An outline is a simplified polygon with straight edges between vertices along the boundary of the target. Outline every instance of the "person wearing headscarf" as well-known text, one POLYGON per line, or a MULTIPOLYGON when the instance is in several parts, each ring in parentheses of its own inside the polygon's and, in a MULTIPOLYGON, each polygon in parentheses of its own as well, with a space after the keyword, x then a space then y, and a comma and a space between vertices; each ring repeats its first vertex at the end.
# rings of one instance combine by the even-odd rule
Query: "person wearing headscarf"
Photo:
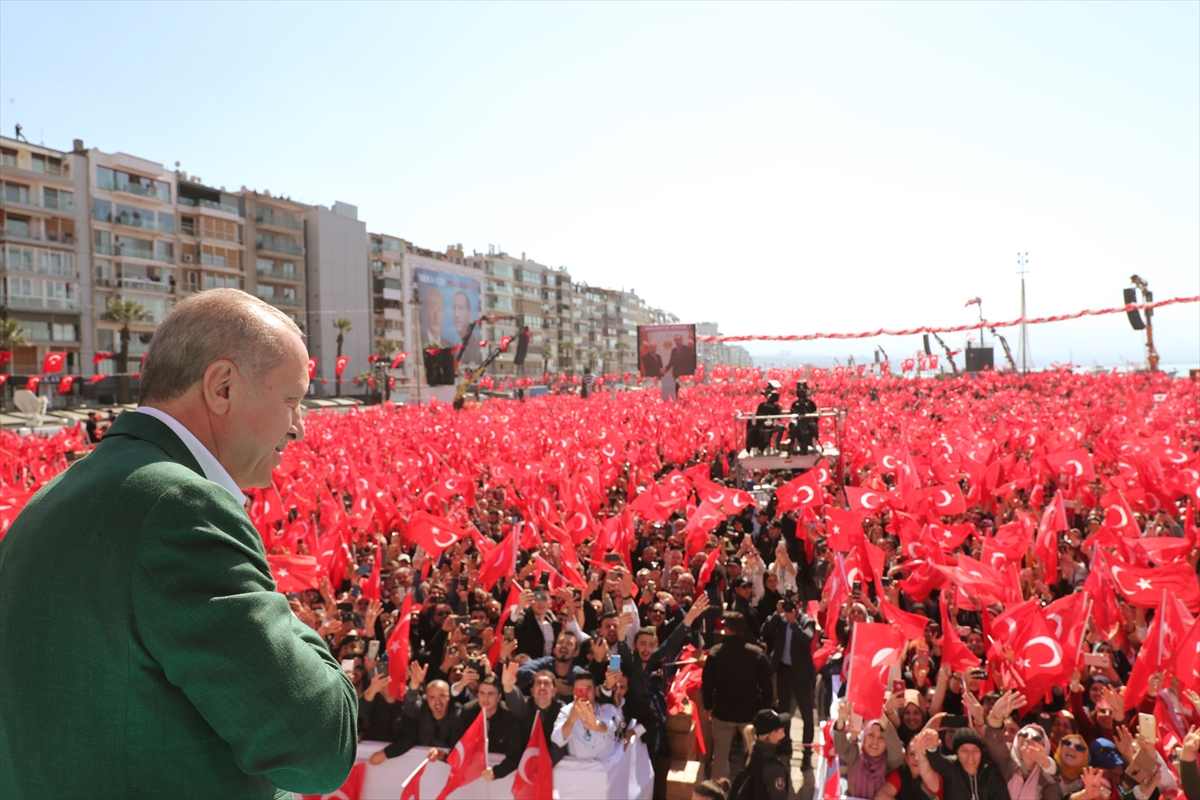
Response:
POLYGON ((960 728, 955 733, 950 747, 954 755, 947 756, 940 753, 938 729, 930 727, 914 738, 913 745, 917 751, 918 765, 923 779, 936 772, 943 781, 943 797, 958 800, 1010 800, 1009 791, 1000 769, 988 759, 984 751, 984 744, 978 733, 970 728, 960 728))
POLYGON ((842 702, 839 706, 838 717, 833 729, 833 741, 838 756, 846 767, 848 780, 848 794, 855 797, 873 798, 883 785, 889 772, 898 768, 904 763, 905 757, 904 747, 891 724, 884 718, 866 722, 853 741, 848 726, 850 719, 850 705, 842 702))
POLYGON ((1058 766, 1059 786, 1061 795, 1065 798, 1070 797, 1073 793, 1083 790, 1082 774, 1089 765, 1089 749, 1087 743, 1081 735, 1074 733, 1069 733, 1062 737, 1055 753, 1055 760, 1058 766))

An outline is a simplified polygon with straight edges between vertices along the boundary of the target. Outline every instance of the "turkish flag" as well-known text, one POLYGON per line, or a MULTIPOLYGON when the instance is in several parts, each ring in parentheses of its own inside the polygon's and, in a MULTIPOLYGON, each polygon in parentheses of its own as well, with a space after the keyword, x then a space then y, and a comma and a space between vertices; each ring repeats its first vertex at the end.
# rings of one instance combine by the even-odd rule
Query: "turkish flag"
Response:
POLYGON ((818 479, 817 473, 813 470, 809 470, 800 476, 778 487, 775 492, 778 513, 783 513, 787 511, 802 507, 820 508, 824 503, 824 493, 818 479))
MULTIPOLYGON (((446 783, 435 800, 445 800, 455 789, 479 779, 487 766, 486 756, 487 750, 486 713, 481 709, 474 721, 462 736, 446 759, 450 772, 446 783)), ((541 728, 540 723, 533 727, 541 728)))
POLYGON ((698 553, 703 550, 708 540, 708 535, 721 522, 725 520, 726 515, 714 506, 705 501, 694 511, 686 526, 688 558, 694 557, 698 553))
POLYGON ((393 370, 399 367, 409 355, 408 352, 399 352, 393 360, 391 367, 393 370))
POLYGON ((94 354, 93 361, 93 366, 98 365, 101 361, 112 358, 117 354, 110 352, 98 352, 94 354))
POLYGON ((283 593, 296 593, 309 589, 319 588, 319 578, 320 570, 315 556, 280 554, 282 555, 268 555, 267 559, 278 590, 283 593))
POLYGON ((388 675, 390 679, 388 690, 392 697, 400 700, 404 697, 407 679, 410 655, 410 636, 413 599, 413 593, 409 592, 402 603, 399 618, 388 639, 386 650, 388 657, 388 675))
POLYGON ((957 564, 952 567, 933 565, 935 569, 942 573, 947 579, 955 583, 960 589, 969 594, 986 600, 991 599, 1002 600, 1003 578, 997 570, 965 555, 959 555, 957 564))
POLYGON ((1055 473, 1068 475, 1074 483, 1089 483, 1096 478, 1090 453, 1084 448, 1053 453, 1049 453, 1045 456, 1047 463, 1055 473))
POLYGON ((1175 675, 1184 687, 1189 687, 1194 691, 1200 692, 1200 618, 1196 618, 1189 631, 1180 638, 1175 659, 1175 675))
POLYGON ((950 622, 946 602, 939 603, 941 611, 941 624, 943 636, 942 655, 942 663, 955 671, 961 672, 980 664, 980 659, 969 650, 958 635, 956 626, 950 622))
POLYGON ((69 394, 75 381, 77 376, 71 375, 65 375, 60 382, 58 392, 61 394, 69 394))
POLYGON ((335 366, 335 377, 339 378, 342 377, 344 371, 351 359, 347 356, 341 356, 336 359, 335 366))
POLYGON ((420 800, 420 782, 426 767, 430 762, 427 757, 404 781, 401 786, 400 800, 420 800))
POLYGON ((1100 497, 1100 504, 1106 508, 1103 526, 1115 530, 1120 536, 1137 538, 1141 536, 1142 532, 1138 527, 1132 512, 1125 499, 1119 492, 1111 491, 1100 497))
POLYGON ((872 515, 883 506, 887 498, 885 494, 874 490, 857 487, 846 487, 845 491, 848 504, 851 511, 864 516, 872 515))
POLYGON ((544 727, 537 719, 532 727, 531 735, 513 780, 512 793, 514 800, 541 800, 553 797, 553 767, 550 752, 545 738, 544 727))
POLYGON ((13 359, 13 354, 11 350, 0 350, 0 368, 9 361, 13 359))
MULTIPOLYGON (((757 505, 752 495, 747 492, 714 484, 706 478, 700 478, 695 481, 695 488, 701 499, 721 509, 728 515, 734 515, 740 513, 748 507, 757 505)), ((707 471, 707 465, 701 465, 707 471)))
POLYGON ((319 359, 311 357, 308 360, 308 377, 310 382, 314 380, 319 359))
POLYGON ((953 483, 929 488, 920 492, 920 498, 928 503, 931 511, 941 516, 947 516, 961 514, 966 511, 966 503, 959 487, 953 483))
POLYGON ((515 574, 518 548, 518 532, 515 527, 498 546, 493 548, 491 552, 482 557, 476 581, 489 593, 495 584, 502 576, 515 574))
POLYGON ((1058 541, 1057 532, 1069 530, 1065 514, 1063 494, 1060 492, 1055 494, 1043 513, 1032 553, 1044 566, 1043 580, 1049 585, 1053 585, 1058 579, 1058 541))
POLYGON ((103 380, 108 376, 104 374, 98 374, 88 379, 88 384, 95 384, 103 380))
POLYGON ((854 712, 868 720, 876 719, 881 716, 889 684, 887 677, 890 667, 898 661, 903 654, 906 642, 904 635, 889 624, 860 622, 854 624, 849 659, 849 674, 846 698, 854 712))
POLYGON ((929 622, 929 618, 922 615, 904 611, 891 603, 882 595, 879 599, 880 610, 888 622, 898 626, 907 640, 924 639, 925 630, 929 622))
POLYGON ((408 540, 420 545, 435 560, 441 552, 463 538, 469 538, 469 533, 446 520, 423 511, 417 511, 409 519, 407 536, 408 540))
POLYGON ((41 375, 33 375, 28 378, 26 382, 25 389, 33 393, 36 393, 40 384, 43 379, 41 375))
POLYGON ((838 552, 848 552, 852 546, 851 534, 863 532, 861 520, 849 512, 835 506, 830 505, 825 508, 826 526, 826 537, 829 548, 838 552))
POLYGON ((1042 609, 1042 615, 1056 640, 1062 644, 1068 666, 1073 670, 1082 654, 1080 650, 1080 644, 1087 621, 1087 617, 1084 613, 1086 609, 1087 599, 1084 592, 1077 592, 1065 596, 1051 603, 1042 609))
POLYGON ((706 587, 719 560, 719 557, 723 550, 722 546, 716 546, 707 556, 699 574, 696 585, 702 589, 706 587))
POLYGON ((1200 587, 1195 570, 1185 562, 1173 563, 1156 567, 1142 568, 1126 563, 1115 554, 1109 554, 1105 559, 1106 576, 1111 578, 1114 586, 1133 605, 1145 608, 1153 608, 1159 604, 1163 592, 1178 597, 1192 613, 1200 612, 1200 587))
POLYGON ((508 349, 513 337, 511 336, 502 336, 500 344, 500 351, 503 353, 507 353, 508 349))
POLYGON ((365 776, 367 762, 359 762, 354 765, 346 781, 337 791, 323 795, 300 795, 305 800, 360 800, 365 776))
POLYGON ((61 372, 66 360, 66 353, 60 352, 49 352, 44 356, 42 372, 48 374, 61 372))
MULTIPOLYGON (((1157 612, 1148 629, 1126 685, 1125 700, 1130 708, 1136 707, 1146 695, 1152 675, 1169 669, 1177 659, 1181 646, 1187 639, 1196 619, 1169 593, 1164 592, 1160 596, 1157 612)), ((1195 668, 1189 668, 1181 678, 1186 677, 1195 668)), ((1192 652, 1194 658, 1196 650, 1193 644, 1192 652)))

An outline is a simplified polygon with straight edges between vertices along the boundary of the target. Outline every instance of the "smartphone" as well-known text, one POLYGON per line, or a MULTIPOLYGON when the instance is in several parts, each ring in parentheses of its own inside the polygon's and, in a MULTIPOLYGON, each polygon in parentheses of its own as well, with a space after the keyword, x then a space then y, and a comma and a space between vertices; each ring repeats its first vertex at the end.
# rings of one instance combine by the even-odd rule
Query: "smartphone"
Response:
POLYGON ((588 698, 588 692, 586 687, 575 687, 574 692, 574 699, 577 701, 581 700, 586 701, 588 698))
POLYGON ((621 668, 621 657, 618 653, 610 656, 609 661, 609 671, 619 671, 621 668))
POLYGON ((377 660, 380 644, 379 640, 372 640, 369 644, 367 654, 372 661, 377 660))
POLYGON ((892 693, 902 693, 906 691, 907 687, 905 681, 901 680, 894 680, 892 686, 892 693))
POLYGON ((479 635, 479 632, 477 627, 473 625, 467 625, 463 631, 464 635, 469 638, 473 638, 479 635))
POLYGON ((620 555, 613 553, 609 553, 604 556, 604 562, 610 564, 618 564, 622 563, 622 559, 620 555))
POLYGON ((880 582, 881 586, 885 588, 890 587, 892 583, 891 579, 888 577, 881 577, 880 582))
POLYGON ((502 633, 504 640, 511 641, 515 638, 515 626, 510 624, 504 626, 502 633))
POLYGON ((942 728, 958 729, 967 727, 968 725, 967 717, 964 715, 949 715, 944 718, 942 722, 942 728))
POLYGON ((340 616, 341 622, 349 622, 353 623, 355 621, 355 617, 353 611, 343 611, 340 616))
POLYGON ((1107 655, 1102 653, 1085 653, 1083 656, 1083 661, 1086 666, 1107 667, 1109 663, 1107 655))
POLYGON ((573 591, 573 595, 575 600, 581 600, 582 596, 582 593, 580 589, 576 588, 573 591))
POLYGON ((1139 713, 1139 734, 1151 745, 1156 745, 1156 718, 1151 714, 1139 713))
POLYGON ((352 677, 354 673, 355 662, 353 658, 350 658, 341 660, 341 665, 343 670, 347 675, 352 677))
POLYGON ((544 602, 548 600, 548 596, 546 592, 542 590, 535 590, 533 594, 533 600, 536 602, 544 602))
POLYGON ((862 583, 856 580, 853 584, 853 591, 856 593, 862 593, 862 583))
POLYGON ((466 625, 470 623, 471 619, 469 615, 464 615, 460 616, 453 616, 453 623, 457 626, 466 625))

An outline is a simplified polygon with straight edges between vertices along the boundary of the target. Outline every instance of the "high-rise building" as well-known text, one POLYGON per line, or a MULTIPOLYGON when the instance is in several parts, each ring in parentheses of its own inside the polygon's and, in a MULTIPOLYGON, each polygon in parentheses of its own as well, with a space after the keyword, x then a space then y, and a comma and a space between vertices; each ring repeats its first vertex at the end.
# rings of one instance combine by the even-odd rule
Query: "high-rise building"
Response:
POLYGON ((475 254, 467 260, 484 273, 484 308, 487 316, 500 318, 488 331, 491 340, 498 341, 505 336, 515 336, 522 326, 530 330, 530 338, 525 363, 518 367, 513 362, 515 348, 499 357, 490 371, 496 375, 540 377, 544 372, 556 372, 570 368, 573 358, 570 326, 573 285, 569 273, 562 267, 554 268, 539 263, 523 254, 518 258, 491 247, 489 254, 475 254))
MULTIPOLYGON (((381 234, 369 234, 370 279, 372 295, 372 345, 374 353, 389 354, 394 348, 395 352, 407 352, 412 356, 406 331, 406 323, 408 307, 406 292, 409 287, 403 270, 403 256, 408 243, 398 237, 381 234)), ((414 368, 407 359, 391 374, 400 378, 407 378, 414 368)))
POLYGON ((282 197, 273 196, 268 192, 251 191, 244 188, 238 193, 244 205, 247 248, 252 241, 254 250, 247 255, 246 282, 245 290, 271 304, 287 315, 305 331, 308 325, 305 280, 304 215, 311 207, 282 197))
POLYGON ((357 208, 349 203, 335 202, 331 208, 311 207, 304 214, 304 253, 306 257, 306 278, 307 342, 309 355, 318 359, 313 388, 316 394, 326 396, 345 393, 361 393, 352 384, 354 376, 368 369, 367 359, 372 353, 372 326, 373 316, 366 225, 357 218, 357 208), (339 393, 336 375, 336 360, 339 355, 350 357, 339 393))
MULTIPOLYGON (((706 370, 716 365, 726 365, 738 367, 746 367, 754 365, 748 352, 744 347, 716 342, 697 342, 697 363, 705 365, 706 370)), ((696 324, 696 332, 698 336, 721 336, 717 322, 703 322, 696 324)))
POLYGON ((79 243, 87 228, 87 179, 86 158, 0 136, 0 317, 17 321, 29 345, 13 348, 13 360, 4 370, 15 376, 40 374, 44 356, 49 352, 66 352, 65 374, 80 374, 83 357, 83 307, 86 301, 80 279, 80 270, 87 270, 89 261, 79 243))

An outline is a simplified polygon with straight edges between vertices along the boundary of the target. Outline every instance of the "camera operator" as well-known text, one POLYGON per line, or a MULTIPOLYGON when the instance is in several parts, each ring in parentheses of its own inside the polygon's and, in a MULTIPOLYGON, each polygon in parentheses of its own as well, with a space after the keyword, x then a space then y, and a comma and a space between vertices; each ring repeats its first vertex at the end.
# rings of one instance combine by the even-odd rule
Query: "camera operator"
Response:
MULTIPOLYGON (((818 436, 818 428, 816 419, 802 417, 792 421, 789 432, 790 446, 790 451, 801 454, 808 454, 812 448, 818 436)), ((808 395, 808 387, 806 382, 801 381, 796 384, 796 399, 791 405, 789 411, 793 414, 803 415, 817 413, 817 407, 815 403, 808 395)))
POLYGON ((768 392, 766 400, 759 404, 755 413, 756 418, 750 431, 753 435, 752 439, 748 436, 747 447, 761 451, 765 451, 774 447, 782 431, 777 425, 777 420, 761 418, 782 415, 782 409, 779 403, 779 392, 772 389, 768 392))

